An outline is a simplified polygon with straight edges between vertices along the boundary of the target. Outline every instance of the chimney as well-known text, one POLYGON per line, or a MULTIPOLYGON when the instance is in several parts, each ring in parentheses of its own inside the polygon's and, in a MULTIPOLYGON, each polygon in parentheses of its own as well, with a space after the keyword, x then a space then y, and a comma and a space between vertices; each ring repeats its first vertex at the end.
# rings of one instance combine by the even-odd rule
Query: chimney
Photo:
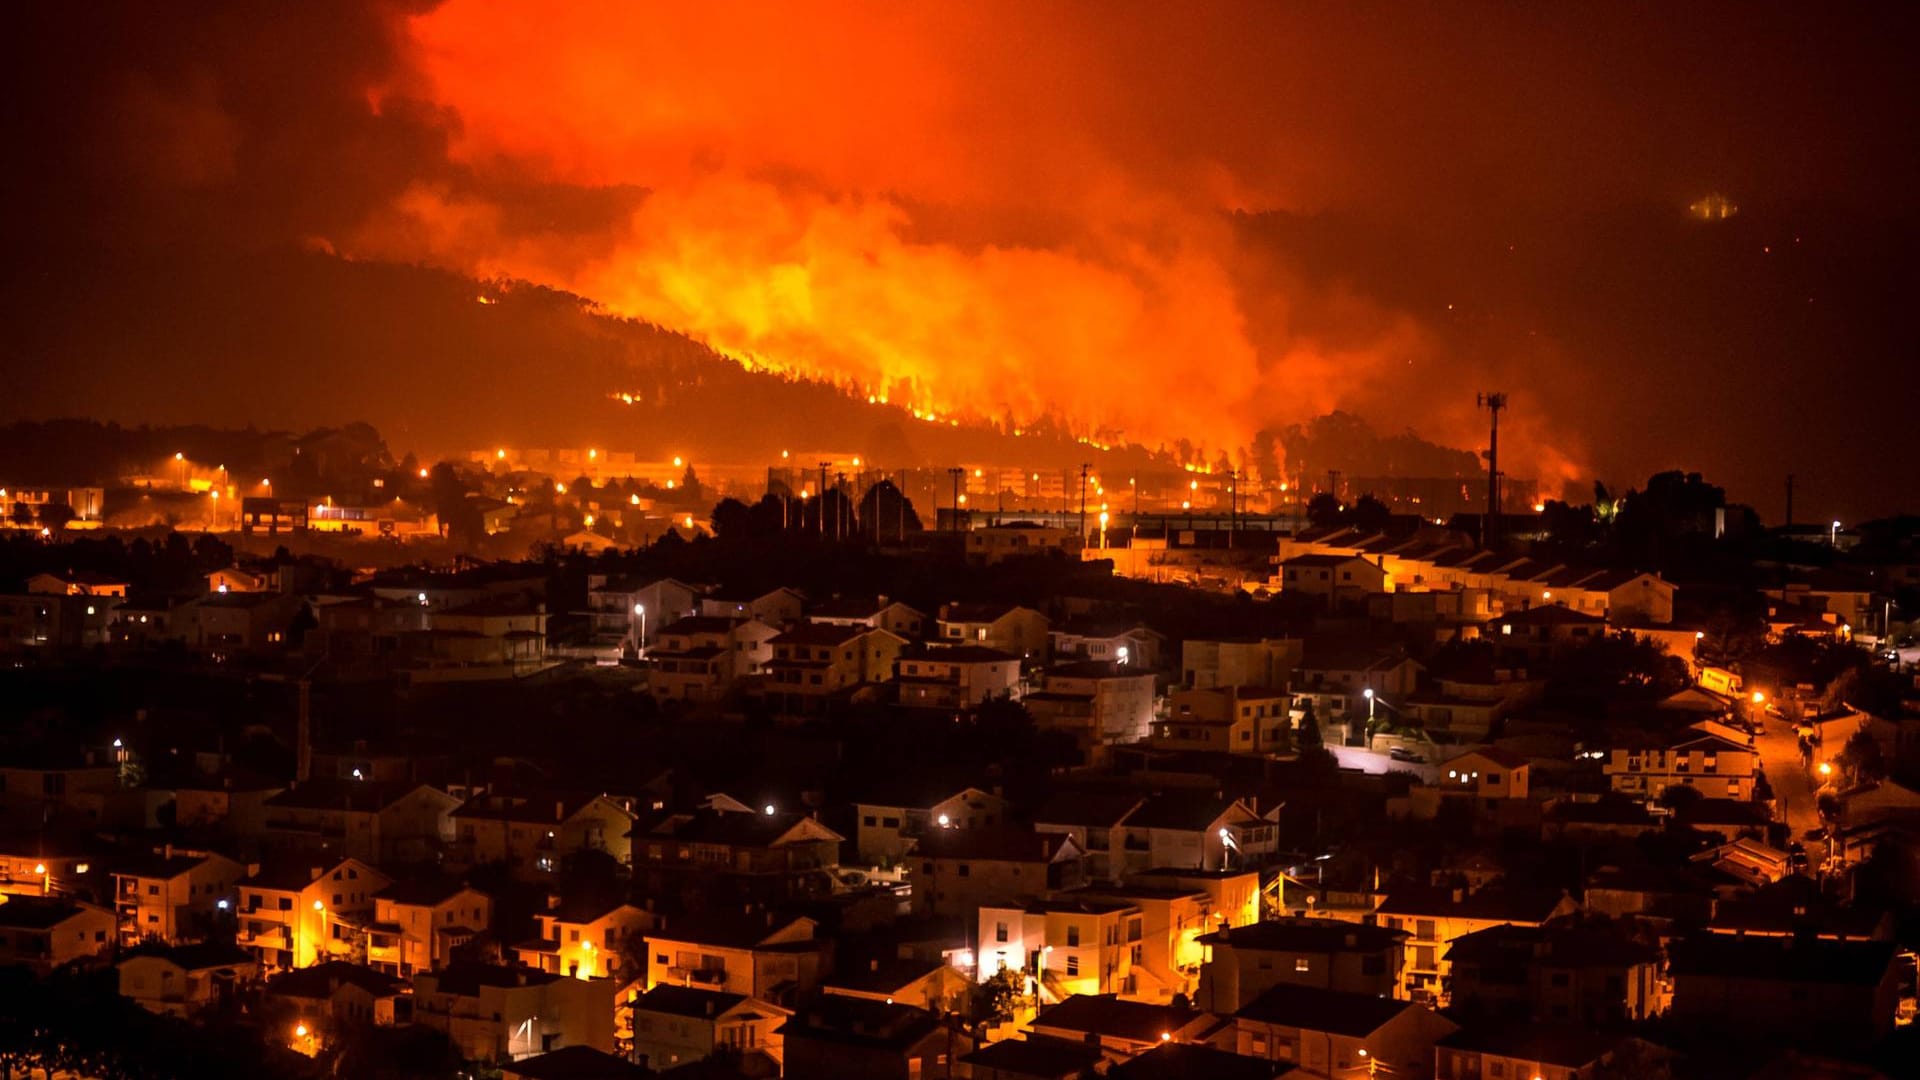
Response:
POLYGON ((173 846, 170 842, 163 845, 163 859, 171 860, 173 856, 173 846))
POLYGON ((708 1017, 712 1017, 715 1012, 715 1002, 709 997, 705 1002, 705 1013, 708 1017))
POLYGON ((879 968, 879 960, 876 958, 869 960, 869 972, 877 972, 879 968))
POLYGON ((565 817, 564 801, 557 800, 555 804, 555 817, 556 821, 564 821, 565 817))
POLYGON ((1451 892, 1452 901, 1455 903, 1460 903, 1464 901, 1465 897, 1465 890, 1460 887, 1454 887, 1451 892))

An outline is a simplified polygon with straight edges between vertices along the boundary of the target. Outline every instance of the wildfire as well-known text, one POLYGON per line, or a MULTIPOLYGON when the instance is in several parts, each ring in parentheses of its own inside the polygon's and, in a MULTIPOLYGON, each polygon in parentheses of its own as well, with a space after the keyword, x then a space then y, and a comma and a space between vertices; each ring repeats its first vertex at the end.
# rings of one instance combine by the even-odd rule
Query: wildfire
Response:
POLYGON ((1244 251, 1224 212, 1258 204, 1251 181, 1215 160, 1144 164, 1127 138, 1079 122, 1105 71, 1053 75, 1004 47, 1004 25, 986 10, 905 8, 878 19, 805 7, 764 9, 751 19, 716 18, 702 9, 585 2, 554 9, 450 0, 405 23, 415 71, 375 97, 414 96, 450 118, 451 153, 471 181, 419 181, 343 246, 361 254, 438 263, 492 282, 532 281, 577 293, 611 312, 684 331, 749 368, 828 381, 875 406, 902 401, 925 424, 989 423, 1020 434, 1048 420, 1092 449, 1188 445, 1191 458, 1241 452, 1258 432, 1344 407, 1376 408, 1457 442, 1477 429, 1470 409, 1438 417, 1391 413, 1432 395, 1403 392, 1408 366, 1432 347, 1410 320, 1343 296, 1318 296, 1244 251), (526 181, 629 195, 594 228, 560 223, 512 204, 526 181))

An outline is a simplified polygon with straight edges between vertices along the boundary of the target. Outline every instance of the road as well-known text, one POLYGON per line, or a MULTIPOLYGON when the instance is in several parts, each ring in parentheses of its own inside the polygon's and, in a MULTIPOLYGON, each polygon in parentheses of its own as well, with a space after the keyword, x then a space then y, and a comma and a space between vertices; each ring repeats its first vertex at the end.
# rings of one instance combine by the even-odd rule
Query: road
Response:
POLYGON ((1796 733, 1792 725, 1770 713, 1765 716, 1756 744, 1764 770, 1780 810, 1790 829, 1792 840, 1804 842, 1808 831, 1819 828, 1816 786, 1802 762, 1796 733))

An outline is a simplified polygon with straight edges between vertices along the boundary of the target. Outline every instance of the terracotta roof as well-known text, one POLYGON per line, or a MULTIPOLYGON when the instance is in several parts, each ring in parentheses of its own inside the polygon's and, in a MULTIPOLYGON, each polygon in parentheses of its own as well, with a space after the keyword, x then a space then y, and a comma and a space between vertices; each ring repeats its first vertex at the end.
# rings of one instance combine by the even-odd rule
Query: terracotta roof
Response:
POLYGON ((1371 995, 1282 983, 1263 992, 1235 1014, 1238 1018, 1360 1038, 1370 1035, 1409 1008, 1417 1007, 1412 1002, 1371 995))
POLYGON ((1032 1022, 1033 1026, 1116 1037, 1144 1043, 1158 1043, 1163 1033, 1178 1030, 1201 1016, 1198 1012, 1173 1006, 1123 1000, 1110 995, 1075 995, 1056 1005, 1042 1010, 1032 1022))

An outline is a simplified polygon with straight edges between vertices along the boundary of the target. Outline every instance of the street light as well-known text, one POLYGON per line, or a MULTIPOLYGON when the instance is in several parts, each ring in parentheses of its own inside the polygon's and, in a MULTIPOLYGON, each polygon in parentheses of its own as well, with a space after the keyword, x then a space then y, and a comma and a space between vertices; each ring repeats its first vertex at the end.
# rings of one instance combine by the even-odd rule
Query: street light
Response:
POLYGON ((1375 693, 1372 688, 1367 688, 1363 690, 1363 696, 1367 702, 1368 708, 1368 718, 1370 723, 1374 718, 1375 693))
POLYGON ((1837 533, 1842 524, 1838 519, 1831 522, 1830 537, 1830 546, 1837 547, 1837 533))
POLYGON ((1830 762, 1821 762, 1816 769, 1819 775, 1824 779, 1830 778, 1833 772, 1833 768, 1830 762))
POLYGON ((646 613, 644 604, 636 603, 634 607, 634 612, 639 622, 639 632, 637 654, 637 658, 644 658, 644 654, 646 630, 646 613))

